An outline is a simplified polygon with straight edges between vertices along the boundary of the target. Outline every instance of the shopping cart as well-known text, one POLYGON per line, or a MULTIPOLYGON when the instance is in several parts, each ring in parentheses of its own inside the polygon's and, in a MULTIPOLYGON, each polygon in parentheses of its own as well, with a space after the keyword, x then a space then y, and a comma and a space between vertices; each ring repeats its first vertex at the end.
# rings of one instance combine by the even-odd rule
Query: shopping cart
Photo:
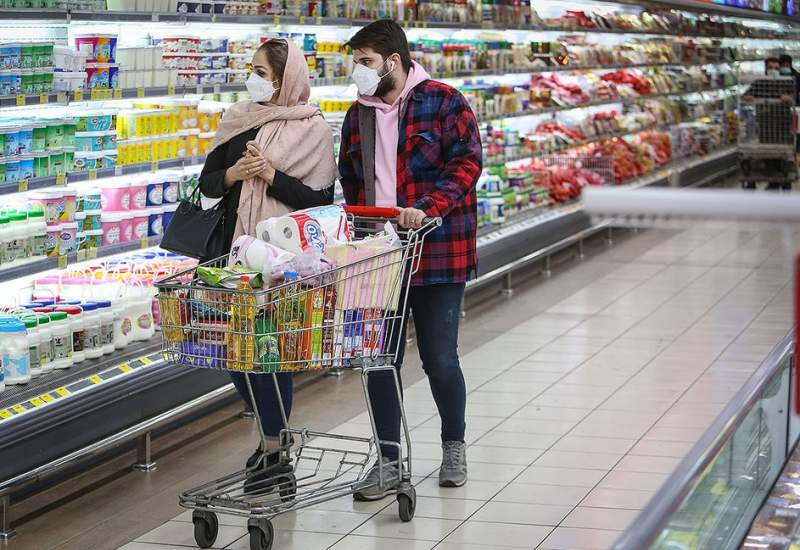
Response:
POLYGON ((788 189, 797 178, 796 153, 796 126, 794 122, 796 94, 794 77, 759 77, 752 82, 740 98, 738 113, 739 117, 738 151, 739 167, 739 177, 745 187, 754 188, 758 181, 767 181, 771 186, 780 186, 788 189))
MULTIPOLYGON (((193 511, 194 537, 199 548, 212 547, 219 531, 218 513, 247 517, 251 550, 270 550, 274 533, 271 518, 289 511, 308 507, 366 489, 370 482, 365 478, 372 458, 384 469, 380 444, 399 449, 397 502, 401 521, 413 519, 417 497, 411 482, 412 470, 410 440, 395 363, 399 352, 401 327, 405 320, 407 292, 411 276, 417 271, 426 234, 441 225, 441 218, 426 218, 422 227, 416 230, 395 229, 399 238, 395 247, 371 254, 366 246, 353 259, 329 270, 259 290, 235 290, 209 286, 198 280, 196 267, 159 281, 156 285, 162 320, 163 354, 175 364, 247 373, 245 377, 263 444, 265 439, 250 376, 272 375, 277 396, 281 396, 275 373, 334 368, 359 369, 373 436, 361 437, 291 428, 281 403, 284 430, 280 434, 279 467, 280 474, 266 476, 265 464, 249 467, 189 490, 180 496, 180 505, 193 511), (405 444, 379 440, 367 387, 370 373, 392 372, 399 404, 405 444)), ((377 237, 398 212, 395 208, 347 207, 348 221, 357 237, 377 237)), ((224 257, 203 266, 224 264, 224 257)))

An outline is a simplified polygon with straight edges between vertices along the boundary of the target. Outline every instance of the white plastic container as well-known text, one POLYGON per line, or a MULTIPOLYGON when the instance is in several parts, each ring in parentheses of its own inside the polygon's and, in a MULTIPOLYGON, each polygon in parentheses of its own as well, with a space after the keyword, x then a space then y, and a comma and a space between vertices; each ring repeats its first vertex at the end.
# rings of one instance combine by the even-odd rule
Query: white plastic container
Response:
POLYGON ((83 362, 86 358, 86 353, 84 348, 85 336, 85 320, 82 307, 73 305, 57 306, 56 311, 61 311, 68 314, 69 325, 72 338, 72 357, 75 364, 83 362))
POLYGON ((31 379, 29 349, 28 338, 24 323, 15 318, 1 318, 0 323, 0 352, 2 353, 5 384, 10 385, 29 383, 31 379))
POLYGON ((133 322, 132 341, 143 341, 148 340, 154 336, 155 332, 155 325, 152 310, 152 289, 149 287, 137 282, 129 286, 129 294, 128 298, 133 322))
POLYGON ((6 216, 0 216, 0 265, 10 264, 11 260, 8 256, 8 251, 11 239, 11 226, 9 218, 6 216))
POLYGON ((27 315, 19 319, 24 323, 27 332, 29 352, 29 365, 31 377, 33 379, 37 378, 43 373, 41 352, 40 351, 42 343, 41 340, 41 331, 38 325, 38 317, 27 315))
POLYGON ((87 359, 95 359, 100 358, 103 354, 103 348, 101 342, 101 314, 96 304, 92 302, 86 302, 81 305, 83 310, 84 324, 84 351, 87 359))
POLYGON ((88 280, 84 277, 62 277, 60 280, 59 298, 63 301, 83 300, 85 291, 88 289, 88 280))
POLYGON ((32 258, 40 259, 46 257, 47 227, 45 220, 43 211, 34 210, 28 213, 28 223, 30 227, 32 243, 32 258))
POLYGON ((104 355, 113 353, 115 349, 114 340, 114 317, 112 309, 111 301, 107 300, 95 301, 100 318, 100 340, 102 352, 104 355))
POLYGON ((72 331, 67 313, 62 311, 57 311, 49 314, 53 339, 53 359, 52 364, 55 369, 63 369, 71 367, 74 363, 72 340, 72 331))
POLYGON ((53 371, 55 367, 53 361, 54 348, 52 328, 49 315, 43 314, 37 314, 38 322, 38 329, 40 332, 40 345, 39 349, 42 371, 45 374, 53 371))
POLYGON ((116 350, 125 348, 132 340, 133 323, 130 308, 126 297, 120 297, 112 302, 112 309, 114 317, 114 344, 116 350))
POLYGON ((25 258, 25 243, 27 235, 26 219, 21 219, 16 215, 9 216, 10 222, 9 238, 6 252, 7 265, 16 265, 23 262, 25 258))

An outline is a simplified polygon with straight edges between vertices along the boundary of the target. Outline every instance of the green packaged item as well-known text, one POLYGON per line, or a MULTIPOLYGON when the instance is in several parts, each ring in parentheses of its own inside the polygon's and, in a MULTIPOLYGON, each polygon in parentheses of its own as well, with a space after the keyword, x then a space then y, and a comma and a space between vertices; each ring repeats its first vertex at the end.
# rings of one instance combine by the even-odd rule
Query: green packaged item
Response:
POLYGON ((62 135, 63 133, 62 142, 64 147, 75 147, 75 135, 77 126, 77 122, 73 119, 64 119, 62 122, 62 135))
POLYGON ((199 266, 197 269, 197 274, 202 281, 210 285, 223 288, 242 290, 252 290, 262 288, 263 284, 262 273, 240 266, 231 266, 226 268, 222 268, 199 266))
POLYGON ((49 168, 50 176, 56 176, 65 173, 65 153, 62 151, 58 151, 50 154, 49 161, 49 168))
POLYGON ((64 146, 63 139, 64 141, 64 133, 65 129, 61 120, 48 123, 46 130, 46 148, 49 150, 60 148, 64 146))
POLYGON ((34 153, 34 175, 38 178, 42 177, 46 177, 50 175, 50 154, 44 151, 34 153))
POLYGON ((32 69, 25 69, 21 71, 21 93, 30 95, 35 93, 35 76, 32 69))
POLYGON ((6 182, 6 164, 5 160, 0 158, 0 184, 2 184, 6 182))
POLYGON ((64 161, 64 168, 66 172, 71 172, 74 165, 75 157, 75 148, 63 147, 64 161))
POLYGON ((33 126, 33 131, 32 152, 44 152, 46 149, 47 123, 35 123, 33 126))
POLYGON ((273 373, 277 372, 280 365, 280 354, 278 340, 276 333, 276 329, 271 319, 256 319, 256 339, 257 361, 259 368, 266 373, 273 373))
POLYGON ((21 62, 21 68, 26 69, 30 69, 36 66, 36 47, 31 43, 23 43, 20 48, 21 62))

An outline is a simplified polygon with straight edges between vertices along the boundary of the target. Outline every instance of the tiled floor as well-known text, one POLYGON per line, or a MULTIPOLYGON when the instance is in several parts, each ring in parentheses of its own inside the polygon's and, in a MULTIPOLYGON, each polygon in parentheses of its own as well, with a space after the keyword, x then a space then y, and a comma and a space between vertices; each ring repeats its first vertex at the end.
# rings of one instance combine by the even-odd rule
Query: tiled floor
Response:
MULTIPOLYGON (((630 523, 725 404, 789 327, 792 313, 791 260, 797 248, 798 232, 750 225, 696 225, 641 251, 611 272, 592 278, 592 261, 580 267, 586 280, 582 288, 548 309, 521 318, 511 329, 461 358, 468 385, 467 432, 470 481, 464 488, 442 489, 437 486, 438 422, 426 380, 415 382, 406 393, 406 406, 413 426, 414 474, 419 498, 415 520, 406 524, 398 520, 393 499, 367 505, 342 499, 277 518, 275 549, 488 550, 493 548, 606 549, 630 523)), ((194 546, 190 512, 186 512, 121 548, 128 550, 168 550, 194 546)), ((248 549, 243 519, 223 517, 217 548, 248 549)), ((368 433, 367 415, 361 414, 339 427, 348 434, 368 433)), ((615 248, 603 254, 602 262, 617 261, 615 248)))

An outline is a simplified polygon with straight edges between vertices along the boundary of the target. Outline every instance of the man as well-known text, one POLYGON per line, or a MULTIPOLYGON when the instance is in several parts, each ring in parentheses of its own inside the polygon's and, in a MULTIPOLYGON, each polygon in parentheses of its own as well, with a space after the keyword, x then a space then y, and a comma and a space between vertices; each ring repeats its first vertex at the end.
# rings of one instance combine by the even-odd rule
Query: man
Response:
POLYGON ((800 105, 800 73, 793 68, 793 58, 787 54, 782 54, 779 58, 779 74, 782 76, 791 76, 794 78, 795 88, 796 103, 800 105))
MULTIPOLYGON (((440 486, 462 486, 467 478, 465 427, 466 388, 457 353, 458 326, 465 284, 477 271, 476 245, 477 205, 475 186, 481 172, 482 152, 477 121, 464 97, 454 88, 433 80, 419 64, 412 62, 406 37, 401 27, 391 20, 379 20, 363 28, 349 40, 355 65, 353 75, 360 97, 350 108, 343 123, 339 163, 341 185, 348 205, 400 206, 399 224, 406 228, 420 228, 426 216, 442 216, 443 225, 427 235, 419 270, 413 277, 407 301, 414 318, 418 349, 441 420, 443 458, 439 474, 440 486)), ((400 410, 392 372, 371 373, 368 387, 380 440, 400 442, 400 410)), ((398 445, 381 445, 384 463, 379 473, 377 462, 368 477, 375 484, 354 495, 358 500, 377 500, 395 491, 398 478, 398 445), (376 486, 381 475, 385 487, 376 486)), ((396 369, 402 365, 406 326, 398 333, 401 350, 396 369)))

